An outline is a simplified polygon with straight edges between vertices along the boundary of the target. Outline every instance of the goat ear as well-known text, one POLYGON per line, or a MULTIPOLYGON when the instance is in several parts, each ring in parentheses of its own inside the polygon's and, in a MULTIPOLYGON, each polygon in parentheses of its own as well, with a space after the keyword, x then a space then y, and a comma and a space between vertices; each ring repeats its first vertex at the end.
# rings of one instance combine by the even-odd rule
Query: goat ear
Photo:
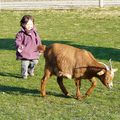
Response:
POLYGON ((100 76, 103 75, 105 72, 105 70, 101 70, 101 71, 96 74, 100 76))
POLYGON ((113 72, 115 72, 119 70, 116 68, 111 70, 113 70, 113 72))

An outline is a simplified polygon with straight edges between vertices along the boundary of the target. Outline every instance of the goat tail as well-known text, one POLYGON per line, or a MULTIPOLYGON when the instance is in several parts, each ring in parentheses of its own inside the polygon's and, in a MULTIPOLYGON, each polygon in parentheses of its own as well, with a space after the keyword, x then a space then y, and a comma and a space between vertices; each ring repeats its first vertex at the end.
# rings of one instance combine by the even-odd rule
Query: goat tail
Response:
POLYGON ((40 53, 44 53, 44 52, 46 49, 46 45, 39 45, 37 48, 40 53))

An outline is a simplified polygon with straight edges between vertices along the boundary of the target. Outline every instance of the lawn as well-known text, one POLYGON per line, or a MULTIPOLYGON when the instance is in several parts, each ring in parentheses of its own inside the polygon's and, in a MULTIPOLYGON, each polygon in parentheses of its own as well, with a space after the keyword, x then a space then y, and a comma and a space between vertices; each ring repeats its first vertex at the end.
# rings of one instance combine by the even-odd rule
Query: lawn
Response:
MULTIPOLYGON (((112 8, 103 8, 102 9, 96 8, 91 9, 69 10, 52 10, 30 11, 0 11, 0 120, 120 120, 120 73, 119 75, 120 65, 120 7, 112 8), (39 63, 36 67, 34 77, 30 77, 26 80, 23 80, 20 75, 20 61, 16 61, 14 41, 16 33, 20 30, 19 22, 21 18, 24 14, 29 14, 34 16, 36 25, 38 32, 41 37, 43 44, 49 45, 49 44, 58 42, 74 46, 79 48, 83 48, 91 51, 98 60, 108 64, 108 61, 111 57, 113 66, 114 67, 119 69, 116 73, 114 79, 114 86, 112 90, 107 90, 98 79, 98 85, 90 96, 86 99, 82 101, 77 100, 73 98, 66 98, 62 93, 56 81, 56 77, 54 76, 50 78, 47 84, 47 96, 44 98, 42 98, 39 91, 40 81, 43 75, 44 63, 44 59, 42 55, 40 58, 39 63)), ((75 89, 74 80, 65 79, 64 82, 68 90, 73 97, 75 94, 75 89)), ((90 84, 87 80, 83 80, 82 83, 81 91, 83 95, 90 86, 90 84)))

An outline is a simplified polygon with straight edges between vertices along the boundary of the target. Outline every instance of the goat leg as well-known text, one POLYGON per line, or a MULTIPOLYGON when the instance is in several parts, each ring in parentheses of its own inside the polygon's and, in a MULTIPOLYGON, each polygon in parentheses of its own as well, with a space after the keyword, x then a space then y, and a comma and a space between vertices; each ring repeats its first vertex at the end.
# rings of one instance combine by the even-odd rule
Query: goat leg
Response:
POLYGON ((60 88, 65 95, 65 96, 69 96, 68 92, 65 87, 63 83, 63 77, 57 77, 57 82, 60 88))
POLYGON ((95 78, 93 78, 88 81, 92 82, 92 85, 91 86, 86 93, 84 97, 85 98, 90 95, 93 91, 97 84, 97 80, 96 82, 95 78))
POLYGON ((45 71, 45 73, 41 81, 41 93, 43 97, 46 96, 46 89, 45 91, 47 81, 50 76, 51 73, 50 72, 47 68, 45 71))
POLYGON ((75 81, 76 88, 77 86, 76 91, 76 99, 77 99, 81 100, 82 96, 81 92, 80 91, 81 84, 81 80, 77 79, 75 81))

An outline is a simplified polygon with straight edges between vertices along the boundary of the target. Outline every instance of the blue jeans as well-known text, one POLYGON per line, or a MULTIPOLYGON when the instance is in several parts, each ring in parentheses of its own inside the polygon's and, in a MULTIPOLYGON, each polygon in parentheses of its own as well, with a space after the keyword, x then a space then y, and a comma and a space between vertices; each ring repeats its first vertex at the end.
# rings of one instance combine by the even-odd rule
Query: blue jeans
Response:
POLYGON ((22 77, 26 76, 27 77, 29 73, 30 75, 34 74, 34 70, 35 66, 38 62, 38 60, 21 60, 21 71, 22 77))

